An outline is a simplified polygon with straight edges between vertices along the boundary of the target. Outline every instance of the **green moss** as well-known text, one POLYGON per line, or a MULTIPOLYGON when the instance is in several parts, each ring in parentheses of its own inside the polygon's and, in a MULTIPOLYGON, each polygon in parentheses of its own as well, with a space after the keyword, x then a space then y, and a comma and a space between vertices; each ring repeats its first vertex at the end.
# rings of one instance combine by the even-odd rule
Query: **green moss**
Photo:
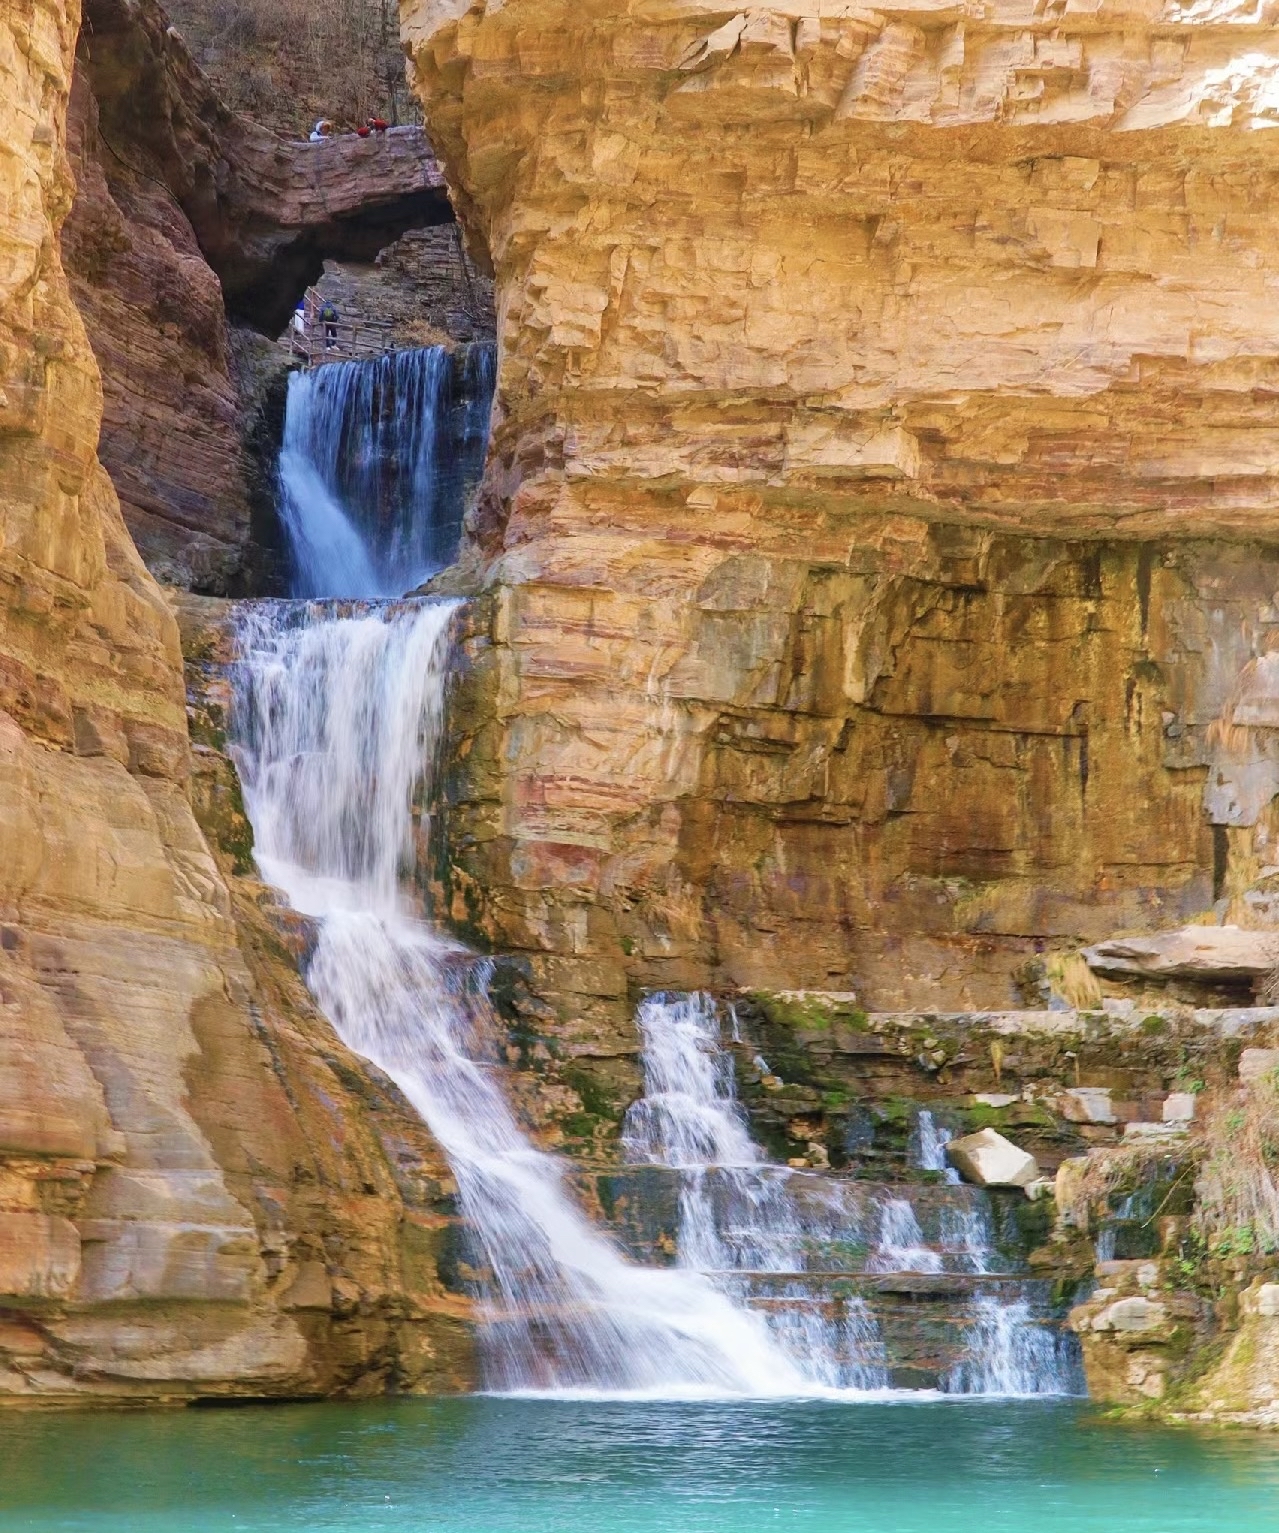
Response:
POLYGON ((865 1012, 858 1008, 820 999, 795 996, 784 997, 770 992, 753 992, 751 998, 760 1008, 766 1024, 793 1032, 828 1032, 837 1024, 858 1031, 869 1031, 869 1018, 865 1012))
POLYGON ((205 746, 225 755, 226 749, 226 730, 223 710, 214 704, 200 709, 193 709, 188 711, 189 733, 193 744, 205 746))
POLYGON ((882 1123, 888 1126, 907 1128, 918 1109, 918 1104, 907 1098, 894 1097, 886 1099, 877 1105, 874 1110, 882 1123))
POLYGON ((1164 1017, 1153 1014, 1145 1017, 1140 1024, 1141 1031, 1148 1036, 1158 1035, 1167 1031, 1168 1023, 1164 1017))
POLYGON ((967 1132, 974 1132, 987 1128, 1011 1134, 1029 1129, 1056 1130, 1058 1122, 1050 1111, 1038 1104, 1031 1104, 1020 1101, 1005 1107, 995 1107, 979 1103, 959 1109, 967 1132))
MULTIPOLYGON (((612 1123, 620 1121, 623 1111, 596 1077, 579 1065, 568 1064, 563 1067, 560 1073, 562 1081, 576 1093, 582 1102, 585 1114, 596 1120, 602 1120, 612 1123)), ((564 1125, 567 1132, 570 1119, 565 1118, 564 1125)))

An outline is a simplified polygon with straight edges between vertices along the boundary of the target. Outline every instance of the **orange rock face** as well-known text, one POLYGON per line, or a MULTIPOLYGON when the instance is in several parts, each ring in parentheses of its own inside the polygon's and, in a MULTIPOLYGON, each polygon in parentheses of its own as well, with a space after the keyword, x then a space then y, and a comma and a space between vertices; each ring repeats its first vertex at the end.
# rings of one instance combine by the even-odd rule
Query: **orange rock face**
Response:
POLYGON ((836 0, 795 0, 740 10, 689 0, 620 7, 605 0, 408 0, 404 36, 460 215, 495 267, 503 354, 494 456, 470 551, 491 606, 477 617, 472 684, 462 706, 469 770, 455 814, 456 913, 499 944, 527 951, 582 1051, 624 1047, 616 1022, 634 985, 707 983, 856 989, 870 1006, 1006 1006, 1041 950, 1185 919, 1226 890, 1235 832, 1259 818, 1204 799, 1221 754, 1208 729, 1274 627, 1279 563, 1245 540, 1270 537, 1276 513, 1279 255, 1268 210, 1279 184, 1276 95, 1279 47, 1254 12, 1225 4, 1192 13, 1155 7, 862 9, 836 0))
POLYGON ((466 1376, 465 1346, 457 1343, 459 1301, 442 1293, 435 1256, 445 1228, 438 1154, 398 1097, 350 1058, 306 1003, 292 968, 199 830, 189 801, 190 758, 177 624, 126 535, 114 491, 95 455, 102 400, 99 376, 58 258, 58 232, 71 200, 64 125, 79 7, 64 0, 38 0, 0 14, 0 666, 0 1310, 0 1399, 180 1399, 199 1394, 272 1394, 457 1382, 466 1376))

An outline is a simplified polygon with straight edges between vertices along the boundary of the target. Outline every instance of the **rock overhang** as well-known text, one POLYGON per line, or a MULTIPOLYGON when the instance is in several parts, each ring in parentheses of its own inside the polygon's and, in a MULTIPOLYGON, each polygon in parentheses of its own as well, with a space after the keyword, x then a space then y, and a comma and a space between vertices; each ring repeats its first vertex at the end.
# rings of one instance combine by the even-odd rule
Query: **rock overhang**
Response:
POLYGON ((1279 169, 1274 93, 1279 44, 1257 12, 1103 5, 1080 15, 1017 5, 861 8, 808 1, 754 8, 657 3, 629 8, 519 0, 503 5, 406 5, 405 35, 460 211, 505 276, 509 392, 526 419, 555 414, 572 468, 582 476, 684 479, 799 493, 856 512, 869 495, 905 513, 1078 536, 1256 535, 1268 529, 1279 468, 1273 401, 1279 322, 1268 310, 1276 254, 1266 210, 1279 169), (676 404, 719 411, 726 459, 705 467, 714 424, 679 419, 676 404))

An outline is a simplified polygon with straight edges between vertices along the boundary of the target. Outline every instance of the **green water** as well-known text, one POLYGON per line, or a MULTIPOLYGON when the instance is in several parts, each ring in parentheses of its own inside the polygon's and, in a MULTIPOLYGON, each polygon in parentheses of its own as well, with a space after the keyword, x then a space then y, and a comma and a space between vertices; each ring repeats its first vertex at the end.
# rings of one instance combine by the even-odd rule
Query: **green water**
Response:
POLYGON ((1279 1530, 1279 1438, 1105 1426, 1080 1403, 938 1404, 595 1404, 474 1398, 444 1401, 80 1417, 0 1415, 0 1530, 86 1530, 90 1533, 292 1533, 771 1533, 1029 1533, 1105 1529, 1109 1533, 1279 1530))

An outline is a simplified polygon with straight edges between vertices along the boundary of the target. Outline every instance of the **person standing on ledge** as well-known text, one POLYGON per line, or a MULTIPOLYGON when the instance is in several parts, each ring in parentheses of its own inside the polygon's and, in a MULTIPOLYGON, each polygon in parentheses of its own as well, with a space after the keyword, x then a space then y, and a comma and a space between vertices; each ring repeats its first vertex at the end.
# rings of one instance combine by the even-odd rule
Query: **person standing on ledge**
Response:
POLYGON ((336 346, 338 338, 338 324, 339 316, 335 305, 330 301, 325 301, 319 312, 319 318, 324 323, 325 341, 325 349, 329 350, 336 346))

